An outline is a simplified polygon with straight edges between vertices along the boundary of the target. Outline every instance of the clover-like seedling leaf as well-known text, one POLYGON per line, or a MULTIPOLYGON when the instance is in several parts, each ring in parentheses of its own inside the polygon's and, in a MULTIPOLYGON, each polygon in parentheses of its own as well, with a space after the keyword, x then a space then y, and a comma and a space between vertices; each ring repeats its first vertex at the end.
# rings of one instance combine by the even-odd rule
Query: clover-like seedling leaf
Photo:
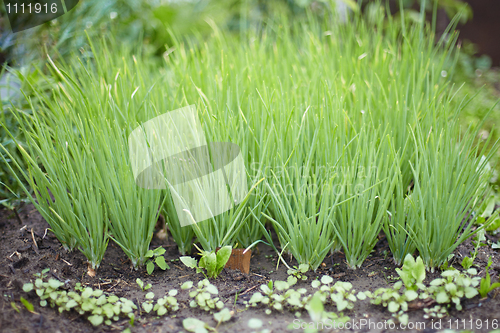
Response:
POLYGON ((89 316, 88 319, 94 326, 98 326, 102 323, 104 319, 103 316, 99 315, 91 315, 93 316, 89 316))
POLYGON ((208 284, 205 288, 205 290, 211 294, 215 295, 219 293, 218 292, 217 287, 211 284, 208 284))
POLYGON ((148 250, 145 255, 146 258, 151 258, 155 255, 154 254, 153 250, 148 250))
POLYGON ((148 302, 144 302, 143 301, 142 306, 145 312, 150 313, 153 308, 153 304, 152 304, 148 302))
POLYGON ((325 275, 323 277, 322 275, 321 282, 323 284, 328 284, 333 282, 333 278, 329 276, 325 275))
POLYGON ((266 295, 271 293, 272 291, 272 285, 271 288, 267 285, 261 285, 260 288, 266 295))
POLYGON ((289 287, 288 283, 284 281, 275 281, 274 286, 275 284, 276 289, 280 291, 288 289, 289 287))
POLYGON ((400 306, 399 304, 394 301, 390 301, 392 302, 389 302, 388 307, 388 311, 394 313, 398 311, 400 306))
POLYGON ((249 301, 249 303, 253 303, 254 304, 258 303, 262 301, 264 297, 260 292, 255 292, 251 297, 249 301))
POLYGON ((183 328, 190 332, 201 333, 208 333, 207 329, 208 325, 202 321, 198 319, 194 318, 187 318, 183 320, 183 328))
POLYGON ((191 281, 187 281, 185 282, 181 285, 181 289, 185 290, 187 289, 191 289, 193 286, 193 282, 191 281))
POLYGON ((360 300, 364 300, 369 296, 365 293, 367 292, 358 292, 357 297, 360 300))
POLYGON ((103 295, 103 291, 99 289, 97 289, 93 291, 92 295, 95 297, 101 297, 99 296, 103 295))
POLYGON ((154 269, 154 263, 150 260, 149 260, 146 265, 146 269, 149 276, 150 275, 153 273, 154 269))
POLYGON ((166 251, 163 247, 159 247, 154 250, 154 254, 155 256, 159 256, 163 255, 166 251))
POLYGON ((465 297, 470 299, 471 298, 475 297, 478 293, 477 289, 472 287, 466 287, 465 290, 465 297))
POLYGON ((164 257, 163 256, 159 256, 155 258, 155 262, 159 268, 160 267, 163 270, 169 269, 170 268, 166 262, 164 257))
POLYGON ((88 287, 86 287, 82 293, 81 296, 83 298, 87 298, 91 297, 93 292, 92 288, 88 287))
POLYGON ((311 286, 314 288, 318 288, 321 284, 322 283, 318 280, 315 280, 311 282, 311 286))
POLYGON ((439 303, 448 303, 450 300, 448 294, 444 291, 440 291, 436 296, 436 301, 439 303))
POLYGON ((289 275, 287 278, 287 282, 289 286, 292 286, 296 284, 297 282, 297 278, 295 276, 289 275))
POLYGON ((196 259, 193 258, 188 256, 182 256, 179 258, 182 263, 186 266, 190 268, 196 268, 198 267, 198 263, 197 263, 196 259))
POLYGON ((58 289, 59 287, 63 285, 63 283, 57 280, 53 279, 49 279, 48 283, 50 287, 54 289, 58 289))
POLYGON ((300 264, 298 268, 298 270, 302 273, 306 273, 309 269, 309 265, 307 264, 300 264))
POLYGON ((218 323, 225 322, 231 319, 231 318, 233 314, 234 313, 227 308, 223 308, 220 312, 214 313, 214 318, 218 323))
POLYGON ((406 292, 405 290, 405 295, 408 301, 412 301, 416 299, 418 297, 418 293, 416 291, 412 290, 407 290, 406 292))
POLYGON ((29 292, 34 289, 33 283, 27 283, 23 285, 23 291, 28 292, 29 292))

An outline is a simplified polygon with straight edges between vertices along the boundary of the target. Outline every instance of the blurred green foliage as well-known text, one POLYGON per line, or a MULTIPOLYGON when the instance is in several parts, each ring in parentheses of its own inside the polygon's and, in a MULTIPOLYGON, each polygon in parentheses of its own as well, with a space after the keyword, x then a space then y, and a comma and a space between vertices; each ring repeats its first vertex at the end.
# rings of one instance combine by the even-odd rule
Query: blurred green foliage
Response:
MULTIPOLYGON (((314 1, 308 0, 278 0, 274 1, 256 0, 144 0, 140 1, 132 0, 86 0, 81 2, 72 10, 63 16, 37 27, 12 35, 6 19, 0 20, 0 29, 3 33, 0 39, 0 52, 6 53, 10 59, 22 64, 44 57, 47 49, 55 48, 59 54, 63 56, 86 45, 85 29, 90 36, 113 34, 121 43, 143 44, 145 51, 159 55, 166 51, 165 45, 172 45, 171 30, 178 36, 186 36, 194 33, 204 35, 211 31, 208 21, 213 21, 221 28, 237 32, 252 25, 257 25, 264 21, 266 17, 277 13, 294 16, 304 14, 308 8, 321 13, 335 5, 335 0, 314 1)), ((5 7, 1 5, 0 14, 5 18, 5 7)), ((340 0, 352 6, 356 4, 351 0, 340 0)))
POLYGON ((471 7, 463 0, 401 0, 397 0, 404 8, 408 10, 415 7, 420 8, 421 6, 425 7, 426 12, 432 13, 436 4, 438 9, 442 9, 446 12, 447 16, 451 19, 460 13, 460 19, 461 23, 464 23, 471 19, 473 14, 471 7))
MULTIPOLYGON (((465 106, 461 116, 464 125, 471 123, 478 123, 485 117, 487 117, 479 136, 477 139, 479 145, 486 141, 489 136, 493 136, 492 141, 499 139, 500 119, 500 69, 491 67, 492 63, 491 59, 486 55, 478 56, 476 46, 469 42, 464 42, 459 54, 457 64, 452 77, 457 93, 456 103, 462 99, 474 97, 472 101, 465 106)), ((498 151, 493 161, 497 172, 500 171, 500 154, 498 151)), ((492 180, 500 186, 498 178, 492 180)))

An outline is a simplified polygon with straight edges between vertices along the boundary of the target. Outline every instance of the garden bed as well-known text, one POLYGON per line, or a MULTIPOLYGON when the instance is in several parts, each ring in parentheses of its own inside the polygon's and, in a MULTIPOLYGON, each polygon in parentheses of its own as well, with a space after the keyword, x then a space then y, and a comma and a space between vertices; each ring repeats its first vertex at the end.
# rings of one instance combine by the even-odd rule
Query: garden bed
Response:
MULTIPOLYGON (((203 279, 203 275, 182 265, 173 239, 163 240, 153 237, 152 248, 163 245, 167 250, 165 257, 171 268, 166 271, 156 270, 150 277, 143 268, 137 271, 131 269, 130 261, 117 245, 111 241, 96 276, 92 278, 86 274, 87 268, 85 257, 78 250, 67 254, 51 232, 46 232, 48 225, 30 203, 21 207, 17 216, 13 211, 0 210, 0 290, 2 294, 0 298, 0 325, 2 332, 87 332, 120 331, 129 326, 129 322, 125 319, 115 322, 110 326, 101 325, 95 328, 86 318, 73 311, 59 314, 56 309, 38 306, 39 298, 22 290, 23 285, 44 269, 50 268, 49 278, 55 278, 74 286, 77 282, 132 300, 137 304, 143 301, 144 295, 135 281, 139 278, 152 285, 151 290, 159 297, 189 280, 196 282, 203 279), (34 305, 34 313, 29 313, 19 301, 22 296, 34 305), (39 247, 35 251, 33 237, 39 247), (11 302, 15 303, 19 311, 12 307, 11 302)), ((244 301, 270 280, 287 280, 287 269, 282 265, 276 270, 277 256, 271 248, 259 244, 259 250, 252 253, 250 275, 225 269, 217 279, 210 281, 219 289, 219 296, 226 307, 236 312, 231 320, 219 326, 218 332, 251 332, 247 325, 248 321, 253 318, 262 319, 263 329, 269 329, 273 332, 285 332, 296 317, 289 311, 273 311, 271 315, 266 315, 263 308, 246 308, 244 301)), ((348 269, 342 253, 338 252, 326 257, 322 266, 315 272, 307 271, 308 281, 299 281, 297 287, 311 288, 309 283, 316 278, 327 274, 335 280, 351 282, 357 291, 366 291, 389 286, 397 276, 388 245, 383 234, 371 255, 358 270, 348 269)), ((180 291, 178 298, 180 310, 161 317, 136 311, 133 332, 183 332, 182 319, 193 317, 203 320, 211 326, 216 326, 212 316, 204 311, 190 308, 187 293, 180 291)), ((500 296, 495 289, 488 299, 475 298, 463 301, 463 311, 450 310, 450 315, 442 319, 443 329, 451 322, 455 331, 457 323, 462 331, 464 324, 469 325, 472 318, 474 332, 488 332, 493 329, 485 327, 487 321, 500 320, 500 296), (482 322, 483 327, 474 326, 482 322)), ((353 310, 345 312, 354 323, 369 319, 372 324, 381 325, 392 316, 386 309, 368 302, 357 301, 353 310)), ((474 263, 478 265, 478 272, 482 277, 489 255, 493 258, 491 276, 497 276, 500 269, 499 255, 488 246, 481 247, 474 263)), ((410 322, 425 323, 425 329, 408 329, 407 331, 438 332, 430 326, 433 321, 423 319, 423 309, 409 310, 410 322)), ((455 258, 467 257, 473 248, 469 239, 455 251, 455 258)), ((366 332, 390 332, 390 329, 370 329, 365 325, 351 331, 366 332)), ((426 283, 439 274, 427 273, 426 283)), ((300 319, 308 322, 309 316, 304 310, 300 319)), ((455 260, 455 267, 460 268, 459 260, 455 260)), ((495 243, 498 238, 488 235, 495 243)))

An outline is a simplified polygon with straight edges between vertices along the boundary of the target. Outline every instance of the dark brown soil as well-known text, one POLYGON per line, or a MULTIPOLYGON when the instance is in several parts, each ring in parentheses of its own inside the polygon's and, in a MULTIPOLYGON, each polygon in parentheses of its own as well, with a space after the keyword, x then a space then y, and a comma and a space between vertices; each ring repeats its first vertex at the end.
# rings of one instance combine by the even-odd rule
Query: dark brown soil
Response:
MULTIPOLYGON (((33 292, 28 294, 22 291, 22 286, 45 268, 50 268, 49 276, 74 284, 78 282, 139 302, 145 298, 135 282, 137 277, 153 285, 152 290, 158 298, 173 288, 179 289, 181 283, 190 280, 197 282, 204 277, 174 260, 179 257, 173 240, 164 241, 154 238, 152 247, 163 245, 167 250, 166 257, 172 269, 165 271, 156 271, 150 276, 143 270, 137 271, 131 270, 127 258, 118 246, 111 242, 95 278, 88 277, 84 255, 78 252, 66 253, 51 232, 44 233, 48 226, 32 205, 25 205, 18 210, 18 216, 12 211, 0 210, 0 332, 118 332, 129 326, 127 320, 118 321, 112 326, 93 327, 87 319, 75 312, 59 314, 57 309, 40 307, 33 292), (33 303, 36 314, 28 312, 20 302, 21 295, 33 303), (39 249, 35 249, 31 232, 32 228, 39 249), (11 302, 16 302, 19 312, 12 307, 11 302)), ((219 295, 227 307, 236 312, 231 321, 220 326, 217 332, 251 332, 247 325, 249 318, 260 318, 266 328, 274 332, 285 332, 296 317, 290 312, 274 312, 270 315, 264 314, 264 309, 254 308, 247 310, 243 304, 260 285, 270 280, 286 280, 286 269, 282 264, 276 270, 276 256, 270 248, 261 245, 252 255, 250 274, 246 275, 236 271, 224 270, 217 280, 211 281, 219 288, 219 295)), ((348 270, 342 252, 327 257, 316 273, 308 272, 308 280, 297 285, 308 288, 314 277, 327 274, 338 280, 351 282, 357 290, 374 290, 394 281, 391 277, 397 277, 386 240, 382 237, 372 254, 358 270, 348 270)), ((442 320, 442 329, 450 328, 449 323, 460 330, 471 329, 470 322, 474 323, 472 331, 489 332, 494 319, 500 321, 500 294, 494 291, 489 298, 481 300, 477 298, 463 301, 464 311, 451 310, 450 315, 442 320), (481 322, 483 327, 475 326, 481 322), (485 328, 488 320, 489 329, 485 328)), ((182 318, 196 317, 215 327, 213 316, 201 310, 189 308, 186 292, 180 292, 177 298, 180 302, 180 311, 162 317, 136 312, 136 320, 131 332, 182 332, 182 318)), ((372 305, 367 301, 357 301, 354 310, 344 313, 351 317, 351 322, 358 323, 363 319, 370 320, 373 327, 364 326, 348 330, 358 332, 388 332, 392 330, 373 328, 374 324, 383 325, 384 321, 392 317, 383 307, 372 305)), ((500 269, 500 255, 489 247, 482 247, 475 262, 480 265, 480 275, 484 275, 484 267, 490 255, 494 258, 494 268, 491 272, 496 280, 500 269)), ((420 309, 410 312, 410 321, 422 323, 420 329, 408 330, 414 332, 438 332, 435 323, 433 329, 431 321, 422 319, 424 312, 420 309)), ((461 257, 468 255, 472 248, 470 242, 460 246, 454 256, 459 259, 454 265, 458 268, 461 257)), ((303 312, 301 319, 308 321, 308 313, 303 312)), ((428 275, 426 282, 435 277, 435 273, 428 275)))

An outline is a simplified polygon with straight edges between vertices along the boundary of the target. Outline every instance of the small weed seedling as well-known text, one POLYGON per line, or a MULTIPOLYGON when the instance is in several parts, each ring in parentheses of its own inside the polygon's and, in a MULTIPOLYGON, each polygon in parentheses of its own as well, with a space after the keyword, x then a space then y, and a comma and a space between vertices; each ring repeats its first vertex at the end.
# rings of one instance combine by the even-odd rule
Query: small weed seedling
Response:
MULTIPOLYGON (((279 311, 283 310, 283 306, 286 299, 290 296, 290 292, 288 283, 284 281, 277 281, 273 282, 272 280, 266 285, 261 285, 260 288, 262 293, 258 292, 254 293, 250 299, 248 303, 252 306, 256 306, 260 303, 265 305, 270 308, 265 310, 266 314, 271 314, 271 308, 279 311), (282 294, 277 293, 277 291, 282 291, 287 289, 287 293, 282 294)), ((303 307, 303 305, 298 302, 296 306, 303 307)))
POLYGON ((490 266, 492 265, 492 261, 491 256, 488 261, 488 263, 485 269, 485 277, 481 279, 480 283, 479 292, 480 296, 483 298, 487 296, 489 292, 490 292, 495 289, 500 287, 500 282, 495 283, 491 284, 491 278, 489 272, 490 266))
POLYGON ((419 296, 417 292, 413 290, 405 290, 401 295, 400 290, 403 286, 403 281, 399 281, 394 284, 392 288, 380 288, 375 291, 372 295, 367 295, 373 297, 371 303, 376 305, 380 304, 387 308, 400 323, 407 324, 408 322, 408 315, 404 313, 408 310, 408 302, 415 300, 419 296))
POLYGON ((397 268, 396 267, 396 271, 400 277, 405 286, 407 290, 412 290, 416 291, 418 289, 425 289, 425 287, 422 283, 424 280, 426 275, 425 270, 425 266, 421 258, 419 257, 415 260, 412 255, 408 254, 404 259, 404 263, 401 269, 397 268))
POLYGON ((162 316, 169 312, 173 312, 178 310, 179 308, 177 300, 175 297, 178 293, 176 289, 173 289, 168 292, 168 295, 162 298, 158 299, 155 305, 153 300, 155 296, 153 292, 150 292, 145 295, 146 301, 143 302, 142 305, 143 310, 147 313, 150 313, 152 310, 157 312, 157 316, 162 316))
POLYGON ((145 285, 143 281, 139 278, 138 279, 137 277, 136 282, 142 291, 145 291, 151 288, 153 286, 149 283, 145 285))
POLYGON ((150 276, 153 272, 156 264, 159 268, 163 270, 170 269, 169 265, 167 264, 163 255, 166 251, 163 247, 159 247, 154 250, 149 250, 145 255, 146 258, 149 258, 146 263, 147 272, 150 276))
POLYGON ((207 277, 211 278, 215 278, 219 275, 229 259, 231 255, 232 247, 230 246, 225 246, 218 250, 217 253, 208 251, 201 250, 195 245, 200 252, 201 258, 198 263, 194 258, 187 256, 183 256, 179 258, 187 267, 196 269, 196 273, 203 273, 207 277), (204 273, 202 269, 206 269, 206 274, 204 273))
MULTIPOLYGON (((217 309, 222 309, 224 305, 222 301, 218 297, 212 298, 212 295, 217 295, 218 291, 217 287, 211 284, 208 279, 204 279, 198 283, 198 287, 191 291, 190 290, 189 296, 195 299, 190 301, 190 307, 194 308, 199 307, 206 311, 211 311, 217 309)), ((192 281, 188 281, 182 284, 181 289, 185 290, 193 288, 194 285, 192 281)))
POLYGON ((177 289, 173 289, 168 292, 168 296, 164 296, 164 297, 159 299, 153 309, 155 311, 157 311, 157 316, 161 316, 169 312, 177 311, 179 308, 177 300, 175 297, 177 294, 177 289))
POLYGON ((467 270, 467 269, 471 268, 476 257, 478 253, 479 247, 487 245, 481 242, 486 240, 485 233, 484 229, 481 229, 478 233, 476 237, 474 237, 475 242, 474 247, 474 251, 470 253, 471 257, 466 257, 462 260, 461 264, 463 268, 467 270))
POLYGON ((154 296, 155 296, 153 292, 148 292, 145 296, 146 299, 147 300, 142 303, 142 307, 143 309, 146 313, 150 313, 153 308, 153 302, 154 296))
POLYGON ((309 269, 309 265, 305 264, 301 264, 297 267, 298 266, 293 266, 293 268, 287 270, 287 274, 289 275, 287 279, 288 284, 291 286, 297 283, 298 279, 303 281, 307 280, 307 276, 305 274, 309 269))
POLYGON ((465 274, 455 269, 450 269, 441 273, 442 278, 437 278, 430 282, 430 286, 423 295, 425 296, 429 295, 436 300, 437 303, 442 304, 447 304, 451 302, 455 304, 457 310, 462 310, 460 299, 464 297, 469 299, 474 297, 478 294, 478 290, 476 289, 480 282, 480 278, 476 276, 477 272, 475 268, 470 268, 465 274))
POLYGON ((352 309, 355 303, 358 297, 361 300, 367 299, 365 293, 359 292, 356 298, 355 292, 352 288, 352 284, 348 282, 337 281, 336 283, 332 285, 333 279, 332 277, 325 275, 320 280, 316 280, 311 283, 311 286, 316 289, 319 288, 319 295, 323 303, 324 304, 330 301, 336 305, 338 311, 340 312, 346 309, 352 309))

